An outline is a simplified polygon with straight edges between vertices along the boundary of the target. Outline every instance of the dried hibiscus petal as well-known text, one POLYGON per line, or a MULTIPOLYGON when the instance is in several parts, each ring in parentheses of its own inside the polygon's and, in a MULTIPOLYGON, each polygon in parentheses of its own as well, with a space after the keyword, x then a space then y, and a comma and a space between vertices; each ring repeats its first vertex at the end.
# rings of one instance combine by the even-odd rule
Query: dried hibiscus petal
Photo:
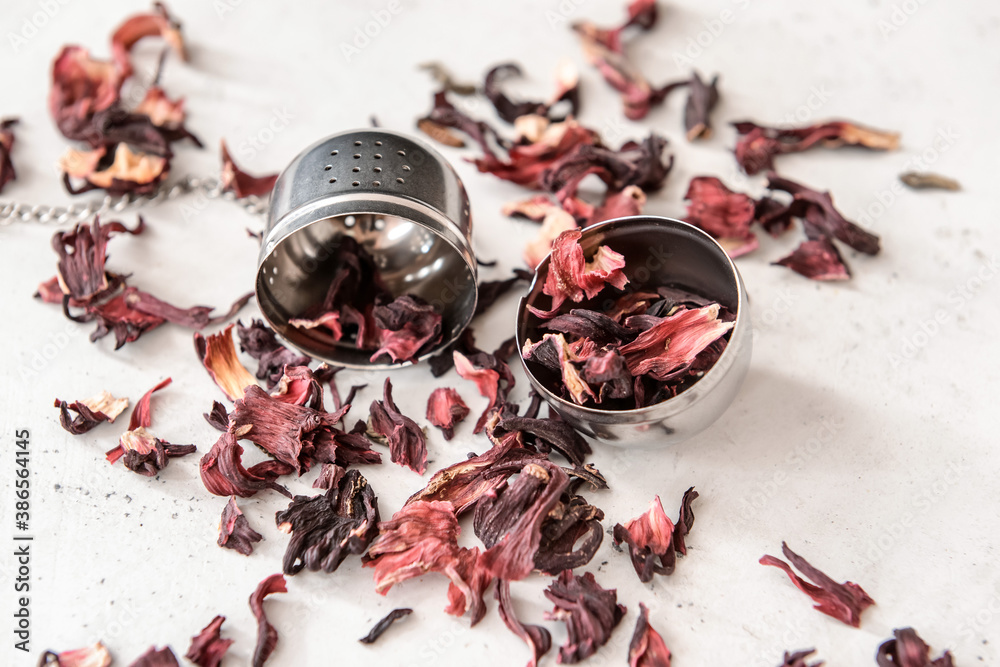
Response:
POLYGON ((829 192, 821 192, 770 172, 768 176, 768 189, 779 190, 792 194, 795 202, 800 202, 804 208, 803 222, 808 237, 813 240, 824 237, 837 239, 862 253, 874 255, 880 251, 879 237, 848 220, 835 208, 829 192))
POLYGON ((264 489, 273 489, 291 498, 289 491, 274 481, 278 476, 292 473, 295 469, 293 465, 271 460, 257 464, 246 470, 242 464, 243 447, 238 444, 235 436, 228 431, 223 433, 213 447, 200 461, 200 475, 207 490, 215 495, 249 497, 264 489))
POLYGON ((90 226, 79 224, 71 230, 53 234, 52 245, 59 257, 57 268, 57 279, 63 294, 69 298, 69 304, 75 306, 84 305, 116 289, 122 281, 117 277, 106 272, 107 244, 112 235, 118 233, 140 234, 146 228, 143 220, 140 216, 136 228, 130 229, 118 222, 101 223, 96 215, 90 226))
POLYGON ((379 515, 377 499, 366 479, 356 470, 347 471, 335 465, 326 481, 327 493, 313 497, 295 496, 287 508, 276 514, 277 529, 292 535, 283 559, 283 572, 288 575, 298 574, 303 568, 313 571, 334 572, 349 554, 363 554, 378 531, 379 515))
POLYGON ((60 131, 66 138, 74 140, 86 140, 93 131, 91 123, 94 114, 108 109, 118 103, 122 84, 125 78, 113 62, 94 60, 87 50, 78 46, 65 46, 56 57, 52 66, 52 83, 48 101, 50 113, 60 131))
POLYGON ((758 247, 758 242, 750 227, 756 217, 756 209, 754 200, 745 194, 731 191, 717 177, 696 177, 691 180, 685 198, 689 201, 686 220, 707 232, 717 239, 730 256, 734 258, 750 252, 758 247))
POLYGON ((410 295, 403 295, 387 303, 376 302, 372 315, 378 328, 380 346, 372 355, 370 360, 375 361, 383 355, 388 355, 394 362, 415 361, 421 353, 441 341, 442 316, 435 308, 418 297, 410 295))
POLYGON ((491 139, 502 147, 508 144, 485 122, 474 120, 454 106, 447 98, 447 89, 434 94, 432 111, 427 116, 417 121, 418 128, 432 138, 449 146, 461 146, 465 144, 459 136, 449 131, 449 128, 457 130, 469 136, 479 145, 485 156, 495 161, 491 139))
POLYGON ((250 196, 267 197, 270 193, 279 174, 276 173, 256 177, 249 174, 239 168, 232 159, 224 140, 221 143, 222 169, 220 179, 223 191, 233 192, 236 197, 241 199, 250 196))
POLYGON ((133 151, 127 143, 117 143, 112 157, 108 156, 103 146, 85 153, 71 148, 59 161, 59 166, 64 175, 63 182, 68 192, 73 195, 80 194, 96 189, 105 189, 110 196, 130 194, 143 195, 153 193, 169 173, 169 157, 146 152, 139 149, 133 151), (83 179, 86 183, 76 188, 72 185, 72 178, 83 179))
POLYGON ((547 453, 553 449, 557 451, 576 467, 582 465, 586 456, 592 453, 592 449, 585 439, 567 422, 558 419, 548 418, 536 418, 507 414, 503 414, 497 425, 502 430, 510 432, 516 432, 533 437, 532 443, 540 452, 547 453))
POLYGON ((510 148, 506 160, 501 160, 492 152, 488 152, 481 158, 473 160, 479 171, 492 174, 497 177, 533 189, 542 188, 548 171, 555 168, 565 160, 575 155, 578 150, 599 140, 596 132, 582 126, 572 118, 558 123, 543 122, 544 127, 530 143, 520 143, 510 148))
POLYGON ((489 403, 475 425, 474 434, 482 431, 490 415, 506 398, 507 394, 515 381, 508 365, 496 356, 481 351, 467 356, 455 349, 453 356, 456 371, 463 379, 474 381, 481 395, 489 399, 489 403))
POLYGON ((162 2, 154 2, 152 12, 130 16, 116 29, 111 38, 112 52, 115 63, 124 77, 130 76, 132 72, 130 53, 136 43, 146 37, 157 36, 163 39, 177 54, 182 60, 186 60, 187 56, 182 34, 180 22, 171 16, 162 2))
POLYGON ((687 139, 691 141, 700 138, 709 138, 712 134, 709 116, 719 101, 718 87, 718 76, 713 77, 710 83, 705 83, 695 71, 688 83, 689 95, 685 105, 684 122, 687 139))
POLYGON ((447 613, 460 616, 471 610, 471 621, 474 626, 486 612, 482 596, 492 579, 479 564, 479 549, 458 547, 457 540, 460 529, 452 505, 447 502, 416 501, 407 504, 390 519, 379 524, 379 535, 372 544, 365 559, 365 566, 375 568, 374 577, 377 592, 384 595, 393 585, 428 572, 439 572, 450 578, 447 613))
POLYGON ((578 224, 572 215, 555 204, 550 204, 551 208, 546 212, 537 236, 526 245, 523 254, 524 263, 532 270, 536 269, 550 252, 554 241, 563 233, 576 229, 578 224))
POLYGON ((468 415, 470 411, 468 407, 464 402, 458 392, 451 388, 437 388, 429 395, 426 417, 431 423, 441 429, 446 440, 450 440, 454 434, 454 428, 456 424, 464 420, 468 415))
POLYGON ((155 316, 171 323, 194 329, 202 329, 208 326, 219 324, 233 317, 253 296, 252 292, 247 293, 236 299, 227 312, 219 316, 212 317, 211 313, 215 308, 206 306, 195 306, 185 309, 179 308, 157 298, 152 295, 132 287, 127 287, 124 293, 125 301, 128 307, 151 316, 155 316))
POLYGON ((672 315, 661 319, 652 327, 638 335, 634 341, 623 346, 619 350, 625 359, 632 376, 647 375, 662 382, 677 378, 687 371, 698 355, 734 327, 734 322, 725 322, 720 319, 720 306, 716 303, 696 309, 681 309, 672 315))
POLYGON ((624 257, 606 246, 600 245, 589 262, 585 259, 584 251, 579 242, 582 234, 578 229, 564 232, 554 241, 543 292, 552 298, 552 305, 547 313, 529 306, 530 310, 536 315, 544 319, 551 318, 559 308, 567 299, 577 302, 596 296, 607 284, 621 290, 629 282, 622 270, 625 265, 624 257))
POLYGON ((565 206, 567 201, 576 195, 582 180, 592 174, 597 175, 611 191, 619 191, 630 185, 634 185, 648 192, 656 191, 661 188, 673 165, 673 156, 662 157, 668 141, 664 138, 652 132, 643 142, 628 141, 617 151, 598 145, 580 145, 541 175, 541 187, 550 192, 565 206))
MULTIPOLYGON (((554 575, 564 570, 569 570, 586 565, 591 561, 603 542, 604 529, 601 522, 604 518, 603 511, 587 502, 582 496, 566 492, 561 497, 559 502, 549 513, 541 527, 542 539, 534 558, 535 568, 541 572, 554 575)), ((601 482, 605 488, 606 484, 601 477, 598 484, 593 482, 596 488, 601 482)))
POLYGON ((953 660, 950 652, 946 650, 940 657, 932 660, 930 656, 930 648, 917 634, 913 628, 894 629, 894 638, 886 641, 879 646, 876 655, 876 660, 879 667, 953 667, 953 660))
POLYGON ((374 625, 366 636, 358 640, 362 643, 367 644, 373 644, 397 621, 409 616, 413 610, 409 608, 398 608, 391 611, 374 625))
POLYGON ((266 380, 268 389, 272 389, 276 385, 283 375, 285 366, 306 366, 312 361, 309 357, 286 347, 279 342, 273 330, 262 321, 254 318, 250 325, 245 327, 241 323, 237 323, 237 332, 242 350, 258 361, 257 380, 266 380))
POLYGON ((789 268, 807 278, 814 280, 825 281, 846 280, 851 277, 850 271, 836 247, 829 239, 824 237, 813 240, 803 241, 792 253, 772 263, 789 268))
POLYGON ((495 595, 498 601, 498 611, 507 628, 524 641, 532 651, 532 655, 526 667, 537 667, 538 661, 551 649, 551 636, 547 629, 542 626, 522 624, 515 615, 510 594, 510 582, 501 580, 497 585, 495 595))
POLYGON ((120 458, 124 457, 124 465, 130 470, 146 476, 154 476, 167 465, 169 459, 193 453, 197 450, 194 445, 173 445, 153 436, 146 430, 151 424, 151 399, 153 393, 171 384, 171 378, 167 378, 152 388, 138 401, 133 409, 128 430, 120 437, 119 445, 106 453, 107 460, 113 464, 120 458))
POLYGON ((277 644, 279 637, 277 631, 268 620, 263 608, 263 602, 268 595, 287 592, 286 582, 284 576, 280 574, 273 574, 262 580, 249 599, 249 606, 258 623, 257 640, 252 661, 252 667, 262 667, 270 656, 277 644))
POLYGON ((822 667, 825 663, 821 661, 809 664, 806 658, 815 653, 815 649, 808 649, 791 653, 784 651, 783 662, 779 667, 822 667))
POLYGON ((110 652, 100 641, 91 646, 57 653, 48 649, 43 653, 39 661, 39 667, 49 666, 54 667, 110 667, 112 660, 110 652))
POLYGON ((494 67, 487 73, 483 87, 483 93, 493 104, 499 116, 508 123, 515 123, 520 117, 531 115, 548 116, 552 107, 564 100, 569 102, 569 115, 577 116, 579 109, 578 75, 572 65, 561 66, 558 72, 559 77, 557 94, 551 102, 514 102, 502 91, 500 84, 505 78, 521 76, 521 68, 516 63, 505 63, 494 67))
POLYGON ((644 583, 652 580, 654 574, 669 575, 674 571, 677 554, 686 554, 686 548, 683 537, 689 532, 695 518, 691 510, 691 503, 698 495, 691 487, 684 495, 680 512, 680 517, 676 526, 665 514, 659 496, 652 501, 647 512, 623 525, 618 523, 614 528, 613 535, 616 545, 625 542, 628 547, 630 557, 639 579, 644 583))
POLYGON ((521 281, 530 282, 532 275, 531 273, 522 269, 514 269, 512 277, 503 280, 485 281, 480 282, 477 289, 478 295, 475 315, 480 315, 490 308, 498 299, 508 292, 521 281))
POLYGON ((16 178, 16 173, 11 156, 11 152, 15 138, 14 132, 12 128, 19 122, 17 118, 9 118, 0 121, 0 193, 6 185, 6 184, 16 178))
POLYGON ((817 145, 832 148, 844 146, 860 146, 875 150, 895 150, 899 143, 899 134, 865 127, 847 121, 833 121, 810 126, 793 128, 779 128, 760 126, 752 122, 745 121, 732 123, 740 135, 735 149, 736 159, 747 174, 752 175, 774 168, 773 160, 776 155, 803 151, 817 145))
POLYGON ((629 667, 671 667, 671 654, 661 636, 649 623, 647 606, 639 602, 640 614, 636 622, 636 626, 629 647, 629 667))
POLYGON ((158 649, 154 646, 149 648, 146 652, 130 664, 130 667, 180 667, 175 655, 170 647, 166 647, 158 649))
POLYGON ((797 576, 786 562, 769 555, 763 556, 759 562, 764 565, 774 566, 783 570, 797 587, 812 598, 815 603, 814 608, 853 627, 859 627, 861 614, 868 607, 875 603, 860 586, 852 582, 839 584, 795 553, 783 541, 782 546, 783 554, 794 566, 814 583, 810 583, 797 576))
POLYGON ((198 635, 192 638, 191 644, 184 657, 199 667, 219 667, 234 639, 222 639, 220 635, 221 627, 225 620, 225 616, 217 615, 198 635))
POLYGON ((116 398, 107 391, 103 391, 92 397, 70 403, 56 399, 54 406, 60 408, 60 423, 65 430, 75 435, 86 433, 101 423, 106 422, 112 423, 127 407, 129 402, 127 398, 116 398), (69 415, 70 410, 76 412, 77 416, 71 419, 69 415))
POLYGON ((203 365, 217 385, 231 401, 235 401, 243 396, 245 387, 257 385, 256 380, 241 363, 237 356, 232 335, 233 324, 229 324, 223 331, 205 337, 199 332, 194 333, 195 350, 203 365))
POLYGON ((231 496, 223 511, 220 523, 220 531, 217 544, 221 547, 232 549, 248 557, 253 551, 253 544, 264 538, 251 527, 247 519, 237 505, 235 496, 231 496))
POLYGON ((427 459, 426 437, 421 428, 411 419, 400 412, 392 398, 392 387, 390 379, 387 377, 384 384, 383 401, 373 400, 370 409, 370 427, 373 432, 385 438, 390 449, 390 457, 393 462, 408 467, 421 475, 425 472, 427 459))
POLYGON ((596 581, 592 573, 586 572, 581 576, 575 576, 569 569, 561 573, 546 589, 545 595, 556 607, 545 615, 547 619, 566 622, 568 638, 566 643, 560 647, 559 662, 565 664, 574 664, 591 656, 610 639, 611 634, 626 612, 626 608, 617 602, 617 591, 603 589, 596 581))

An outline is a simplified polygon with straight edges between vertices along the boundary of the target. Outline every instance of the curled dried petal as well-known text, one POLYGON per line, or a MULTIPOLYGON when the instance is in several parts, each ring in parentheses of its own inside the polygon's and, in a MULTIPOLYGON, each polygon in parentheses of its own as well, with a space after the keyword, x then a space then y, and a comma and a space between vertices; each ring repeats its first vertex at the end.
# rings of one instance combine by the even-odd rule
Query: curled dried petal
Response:
POLYGON ((370 421, 372 430, 386 439, 390 449, 390 457, 393 462, 408 467, 421 475, 425 472, 427 459, 426 437, 421 428, 410 418, 401 413, 392 399, 392 386, 390 380, 387 376, 384 385, 383 401, 376 400, 372 402, 370 421))
POLYGON ((194 339, 196 353, 216 384, 231 401, 236 401, 244 395, 244 389, 249 386, 257 386, 256 380, 238 359, 232 334, 233 324, 229 324, 223 331, 204 337, 200 332, 195 332, 194 339))
POLYGON ((221 627, 226 618, 218 614, 198 635, 192 638, 191 644, 185 656, 189 660, 199 667, 219 667, 234 639, 222 639, 220 635, 221 627))
POLYGON ((939 658, 931 660, 930 655, 930 648, 917 634, 913 627, 893 630, 894 638, 886 641, 880 645, 876 654, 876 660, 879 667, 953 667, 953 660, 950 652, 946 650, 939 658))
POLYGON ((464 402, 458 392, 451 388, 437 388, 429 395, 426 416, 431 423, 441 429, 446 440, 450 440, 454 434, 454 427, 468 416, 470 410, 464 402))
POLYGON ((658 632, 649 624, 648 609, 643 603, 639 603, 640 613, 629 647, 629 667, 671 667, 671 654, 658 632))
POLYGON ((240 169, 233 160, 227 148, 224 139, 221 144, 222 167, 220 179, 224 191, 233 192, 237 198, 244 198, 250 196, 267 197, 270 193, 278 176, 277 173, 256 177, 240 169))
POLYGON ((56 653, 50 650, 44 651, 38 663, 38 667, 110 667, 112 660, 111 654, 102 642, 98 641, 91 646, 56 653))
POLYGON ((270 656, 277 644, 279 637, 277 631, 268 620, 263 608, 263 602, 268 595, 287 592, 286 582, 284 576, 280 574, 273 574, 261 581, 257 588, 249 599, 249 606, 258 623, 257 640, 252 661, 252 667, 262 667, 270 656))
POLYGON ((253 544, 264 538, 251 527, 247 519, 236 503, 235 496, 231 496, 223 511, 220 523, 220 531, 217 544, 221 547, 232 549, 248 557, 253 551, 253 544))
POLYGON ((789 268, 807 278, 820 281, 831 281, 846 280, 851 277, 850 271, 836 247, 829 239, 824 237, 819 239, 803 241, 792 253, 781 259, 777 260, 773 264, 789 268))
POLYGON ((413 610, 409 608, 398 608, 393 610, 374 625, 366 636, 358 640, 362 643, 371 644, 377 641, 386 631, 392 625, 397 621, 410 615, 413 610))
POLYGON ((592 573, 586 572, 581 576, 574 576, 571 570, 563 571, 546 589, 545 595, 556 607, 545 616, 551 620, 560 620, 566 623, 568 638, 565 644, 560 647, 559 662, 569 664, 579 662, 591 656, 610 639, 611 634, 626 612, 626 608, 617 602, 617 591, 603 589, 596 581, 592 573))
POLYGON ((717 177, 693 177, 684 198, 689 201, 686 220, 707 232, 719 241, 731 257, 738 257, 757 248, 759 243, 750 228, 756 217, 756 209, 754 200, 745 194, 731 191, 717 177))

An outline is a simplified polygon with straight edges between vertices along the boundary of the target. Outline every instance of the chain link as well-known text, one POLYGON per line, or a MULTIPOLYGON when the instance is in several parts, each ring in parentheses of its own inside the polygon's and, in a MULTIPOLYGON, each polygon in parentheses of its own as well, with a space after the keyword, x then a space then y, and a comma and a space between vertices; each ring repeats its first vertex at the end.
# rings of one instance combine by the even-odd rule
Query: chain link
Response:
POLYGON ((101 199, 83 203, 79 202, 64 206, 31 205, 18 202, 0 202, 0 226, 7 226, 17 222, 60 225, 87 222, 97 215, 123 212, 130 208, 136 208, 178 198, 193 193, 198 193, 209 199, 220 199, 235 202, 252 215, 265 216, 268 209, 268 200, 255 196, 237 199, 233 192, 223 190, 221 182, 215 178, 201 178, 193 176, 187 176, 177 182, 162 185, 153 193, 139 196, 128 194, 117 196, 106 195, 101 199))

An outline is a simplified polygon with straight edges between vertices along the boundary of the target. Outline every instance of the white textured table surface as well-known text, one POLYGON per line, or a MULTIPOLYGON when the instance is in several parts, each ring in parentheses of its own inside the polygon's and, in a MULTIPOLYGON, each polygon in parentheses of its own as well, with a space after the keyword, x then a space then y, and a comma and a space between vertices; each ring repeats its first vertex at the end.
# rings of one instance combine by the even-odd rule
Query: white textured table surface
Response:
MULTIPOLYGON (((398 0, 400 11, 349 63, 340 49, 386 3, 175 1, 169 6, 184 22, 191 63, 168 62, 167 92, 187 97, 190 128, 207 143, 205 151, 179 145, 172 173, 216 174, 218 140, 225 137, 244 168, 259 173, 277 170, 318 137, 377 118, 385 127, 407 131, 429 107, 433 85, 415 64, 440 59, 462 78, 477 79, 494 63, 517 59, 529 75, 512 89, 525 95, 547 96, 556 62, 567 55, 582 67, 583 123, 628 138, 656 130, 670 137, 677 163, 663 191, 649 200, 649 213, 681 217, 688 178, 708 173, 757 195, 764 179, 738 176, 729 121, 749 118, 765 124, 842 117, 902 132, 902 148, 890 154, 819 150, 778 159, 783 174, 832 192, 841 210, 882 236, 884 252, 875 258, 846 254, 856 277, 844 284, 816 284, 770 264, 799 242, 796 235, 762 241, 760 250, 737 261, 752 297, 756 333, 753 365, 735 404, 715 426, 689 442, 653 453, 599 450, 594 457, 613 489, 587 496, 607 513, 606 526, 635 517, 657 493, 673 516, 683 490, 694 484, 700 493, 689 551, 673 575, 643 586, 608 538, 590 567, 630 610, 612 640, 589 664, 623 664, 640 600, 655 608, 653 620, 680 665, 776 665, 783 650, 815 646, 829 665, 866 665, 893 628, 911 625, 936 649, 951 648, 959 665, 996 664, 1000 637, 1000 571, 997 560, 1000 455, 995 434, 997 364, 998 130, 1000 9, 992 2, 669 2, 658 27, 629 46, 654 83, 687 76, 675 55, 692 56, 699 71, 722 74, 715 138, 691 146, 680 133, 681 95, 637 125, 622 120, 618 98, 584 62, 577 41, 559 16, 618 22, 622 4, 562 0, 469 3, 398 0), (783 539, 836 579, 858 581, 878 603, 854 630, 816 612, 779 571, 756 564, 762 553, 778 554, 783 539), (963 182, 960 194, 901 191, 893 183, 916 159, 963 182)), ((103 389, 135 399, 166 375, 175 381, 154 399, 155 432, 173 443, 195 443, 203 454, 216 438, 200 414, 221 395, 195 358, 189 331, 167 325, 118 351, 30 295, 55 270, 49 227, 17 225, 0 230, 4 375, 0 383, 2 599, 0 664, 29 665, 45 647, 65 650, 103 639, 124 666, 154 643, 185 652, 189 639, 217 613, 227 616, 224 634, 236 640, 226 664, 244 664, 253 650, 256 627, 245 600, 260 580, 279 569, 287 538, 275 530, 273 516, 286 502, 272 493, 239 503, 265 539, 250 558, 214 546, 223 499, 207 494, 198 477, 198 455, 176 460, 155 480, 104 462, 122 423, 73 438, 58 426, 52 398, 80 399, 103 389), (31 430, 33 482, 32 655, 13 650, 13 440, 18 428, 31 430)), ((492 611, 477 628, 444 614, 446 581, 437 575, 403 583, 382 598, 374 593, 370 572, 352 557, 333 575, 305 573, 289 579, 289 594, 269 597, 268 612, 281 637, 270 664, 525 664, 529 652, 492 611), (354 641, 389 610, 404 605, 417 611, 372 648, 354 641)), ((4 3, 0 114, 21 116, 14 156, 19 175, 0 198, 42 203, 67 202, 52 165, 68 144, 56 133, 46 109, 49 66, 61 44, 78 43, 105 57, 108 34, 126 14, 146 8, 141 3, 66 1, 31 35, 43 2, 16 0, 4 3), (30 35, 16 50, 8 33, 30 35)), ((243 230, 260 224, 229 204, 188 202, 147 209, 148 233, 112 241, 110 266, 169 302, 223 305, 251 286, 257 247, 243 230)), ((501 262, 484 277, 506 276, 536 227, 501 217, 500 206, 525 192, 481 174, 446 149, 466 183, 474 206, 476 248, 501 262)), ((421 418, 430 387, 457 386, 477 415, 485 403, 453 373, 437 381, 418 367, 393 374, 402 411, 421 418)), ((424 480, 388 462, 365 470, 388 518, 424 480)), ((486 447, 469 419, 450 443, 431 432, 430 471, 486 447)), ((511 294, 476 328, 484 344, 496 344, 511 331, 516 297, 511 294)), ((545 579, 534 577, 513 587, 522 621, 541 622, 545 579)), ((356 401, 360 412, 379 394, 379 374, 356 401)), ((145 75, 159 47, 144 43, 137 52, 145 75)), ((293 491, 306 492, 313 476, 290 482, 293 491)), ((556 645, 566 638, 561 624, 549 624, 556 645)), ((520 381, 512 398, 524 399, 528 388, 520 381)), ((345 372, 343 387, 363 379, 345 372)), ((493 117, 482 102, 473 113, 493 117)))

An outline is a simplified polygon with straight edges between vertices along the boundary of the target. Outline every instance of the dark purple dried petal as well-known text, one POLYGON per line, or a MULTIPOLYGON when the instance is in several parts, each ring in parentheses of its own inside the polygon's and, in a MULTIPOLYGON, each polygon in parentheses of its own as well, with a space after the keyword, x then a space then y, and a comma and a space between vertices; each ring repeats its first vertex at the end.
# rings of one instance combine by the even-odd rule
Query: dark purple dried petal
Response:
POLYGON ((475 315, 480 315, 490 308, 497 300, 520 282, 530 282, 533 276, 533 273, 520 269, 514 269, 514 273, 513 277, 503 280, 489 281, 483 281, 478 284, 478 296, 475 315))
POLYGON ((128 404, 128 398, 117 399, 107 392, 104 391, 90 398, 69 403, 58 399, 54 400, 54 407, 60 408, 60 423, 63 428, 70 433, 76 435, 88 432, 98 425, 104 422, 112 423, 124 410, 128 404), (78 414, 72 419, 69 414, 70 409, 78 414))
POLYGON ((130 667, 180 667, 172 650, 168 646, 158 650, 154 646, 149 649, 140 657, 131 663, 130 667))
POLYGON ((240 343, 240 349, 258 361, 256 376, 258 380, 267 380, 267 389, 272 389, 280 379, 286 365, 293 366, 306 366, 312 361, 309 357, 286 347, 278 341, 274 331, 261 320, 253 319, 249 326, 244 327, 241 322, 237 322, 237 331, 240 343))
POLYGON ((393 610, 374 625, 366 636, 358 640, 362 643, 367 644, 372 644, 376 642, 389 627, 397 621, 410 615, 413 610, 409 608, 398 608, 393 610))
POLYGON ((626 612, 626 608, 617 602, 617 595, 614 589, 606 590, 598 585, 592 573, 586 572, 581 576, 574 576, 571 570, 563 571, 545 591, 545 595, 556 607, 546 615, 546 619, 565 621, 569 639, 560 647, 559 662, 566 664, 574 664, 591 656, 610 639, 611 634, 626 612))
POLYGON ((208 413, 204 413, 203 416, 210 425, 217 430, 224 432, 228 431, 229 415, 224 405, 217 401, 213 401, 212 409, 208 413))
POLYGON ((207 490, 215 495, 249 497, 264 489, 272 489, 291 498, 290 491, 275 482, 276 477, 294 472, 294 466, 276 461, 267 461, 254 465, 249 469, 243 468, 242 459, 243 449, 233 434, 227 431, 223 433, 213 447, 200 461, 200 475, 207 490))
POLYGON ((693 72, 688 84, 689 94, 685 107, 684 116, 684 123, 687 139, 693 141, 700 138, 706 139, 712 136, 712 129, 709 117, 719 100, 717 85, 719 76, 714 76, 709 83, 704 83, 697 72, 693 72))
POLYGON ((373 401, 371 405, 370 424, 371 430, 386 439, 390 450, 390 457, 393 462, 408 467, 421 475, 425 472, 427 459, 426 437, 418 425, 410 418, 402 414, 398 409, 392 399, 392 384, 387 376, 384 385, 383 401, 373 401))
POLYGON ((875 603, 859 585, 849 581, 842 584, 836 582, 795 553, 783 541, 782 549, 785 556, 796 568, 812 581, 815 585, 804 580, 795 574, 787 563, 775 557, 768 555, 763 556, 759 562, 764 565, 774 566, 783 570, 797 587, 812 598, 815 603, 814 608, 853 627, 859 627, 862 613, 865 609, 875 603))
POLYGON ((582 371, 582 378, 587 384, 597 388, 597 402, 602 402, 606 399, 624 399, 632 396, 634 380, 629 372, 624 358, 615 349, 606 352, 596 354, 586 359, 582 371))
POLYGON ((420 355, 441 341, 442 315, 431 305, 416 296, 403 295, 387 303, 377 301, 372 314, 379 331, 379 348, 371 355, 371 361, 375 361, 384 355, 388 355, 394 362, 415 361, 420 355))
POLYGON ((806 659, 811 655, 815 653, 815 649, 807 649, 791 653, 784 651, 783 663, 778 667, 822 667, 825 663, 821 661, 809 664, 806 659))
POLYGON ((513 415, 504 415, 498 424, 499 428, 509 432, 518 431, 524 434, 534 436, 534 444, 541 452, 548 453, 553 448, 575 465, 583 465, 586 456, 593 452, 591 447, 581 435, 566 422, 551 418, 530 418, 513 415))
POLYGON ((220 635, 221 627, 226 618, 221 615, 217 615, 198 635, 193 638, 185 657, 199 667, 219 667, 234 639, 222 639, 220 635))
POLYGON ((237 505, 235 496, 231 496, 223 511, 220 523, 220 533, 218 539, 218 546, 235 550, 244 555, 249 556, 253 551, 253 544, 262 540, 262 536, 250 527, 248 520, 237 505))
POLYGON ((268 595, 276 593, 287 593, 285 577, 280 574, 273 574, 261 581, 256 590, 251 595, 249 599, 249 606, 258 624, 256 645, 252 661, 252 667, 262 667, 270 656, 277 644, 279 637, 277 631, 268 620, 263 608, 263 602, 268 595))
POLYGON ((243 171, 235 164, 230 155, 224 140, 221 144, 222 167, 220 181, 224 191, 233 192, 237 198, 244 198, 250 196, 267 197, 270 193, 279 174, 275 173, 259 177, 253 176, 243 171))
POLYGON ((638 335, 637 331, 631 330, 623 326, 603 313, 597 311, 585 309, 572 309, 566 314, 556 316, 542 325, 543 329, 569 334, 583 338, 588 338, 598 345, 620 344, 630 342, 638 335))
POLYGON ((635 185, 647 192, 658 191, 662 186, 672 166, 673 158, 663 159, 662 154, 668 142, 662 136, 652 133, 640 143, 632 141, 626 143, 617 151, 594 145, 580 145, 571 153, 545 172, 542 177, 542 188, 555 194, 560 201, 575 194, 581 181, 590 174, 597 174, 611 191, 619 191, 630 185, 635 185))
POLYGON ((19 121, 15 118, 10 118, 0 121, 0 193, 6 185, 6 184, 16 178, 16 172, 11 157, 11 152, 15 139, 13 128, 19 121))
POLYGON ((503 148, 508 143, 500 137, 496 131, 486 123, 481 121, 475 121, 459 110, 447 99, 447 91, 443 90, 435 94, 433 100, 433 107, 428 116, 418 121, 418 127, 432 138, 448 145, 456 146, 456 139, 460 142, 459 138, 448 132, 446 128, 453 128, 467 135, 479 145, 485 156, 495 159, 491 139, 503 148))
POLYGON ((378 532, 379 513, 377 499, 367 481, 357 470, 335 469, 330 477, 328 490, 325 494, 312 497, 296 495, 286 509, 276 513, 276 523, 280 531, 292 534, 283 561, 283 572, 288 575, 298 574, 303 568, 313 571, 334 572, 349 554, 363 554, 378 532))
MULTIPOLYGON (((591 505, 582 497, 574 494, 564 493, 559 502, 549 513, 541 527, 542 539, 534 558, 535 568, 541 572, 554 575, 564 570, 570 570, 587 565, 593 558, 603 541, 604 531, 601 521, 604 517, 603 511, 591 505)), ((596 489, 599 483, 592 482, 596 489)))
POLYGON ((844 146, 861 146, 874 150, 895 150, 898 146, 900 134, 871 129, 845 121, 833 121, 811 126, 792 128, 777 128, 760 126, 752 122, 743 121, 732 123, 740 135, 735 149, 736 159, 747 174, 752 175, 774 168, 773 159, 776 155, 803 151, 817 145, 832 148, 844 146))
POLYGON ((514 63, 504 63, 493 68, 487 73, 483 87, 483 93, 493 104, 499 116, 508 123, 514 123, 519 117, 527 115, 536 115, 548 117, 553 106, 564 100, 569 102, 569 112, 559 117, 549 119, 554 122, 564 120, 566 115, 577 116, 579 111, 579 98, 578 81, 575 76, 564 77, 560 82, 560 90, 551 102, 512 101, 501 89, 500 84, 504 79, 523 75, 520 67, 514 63))

